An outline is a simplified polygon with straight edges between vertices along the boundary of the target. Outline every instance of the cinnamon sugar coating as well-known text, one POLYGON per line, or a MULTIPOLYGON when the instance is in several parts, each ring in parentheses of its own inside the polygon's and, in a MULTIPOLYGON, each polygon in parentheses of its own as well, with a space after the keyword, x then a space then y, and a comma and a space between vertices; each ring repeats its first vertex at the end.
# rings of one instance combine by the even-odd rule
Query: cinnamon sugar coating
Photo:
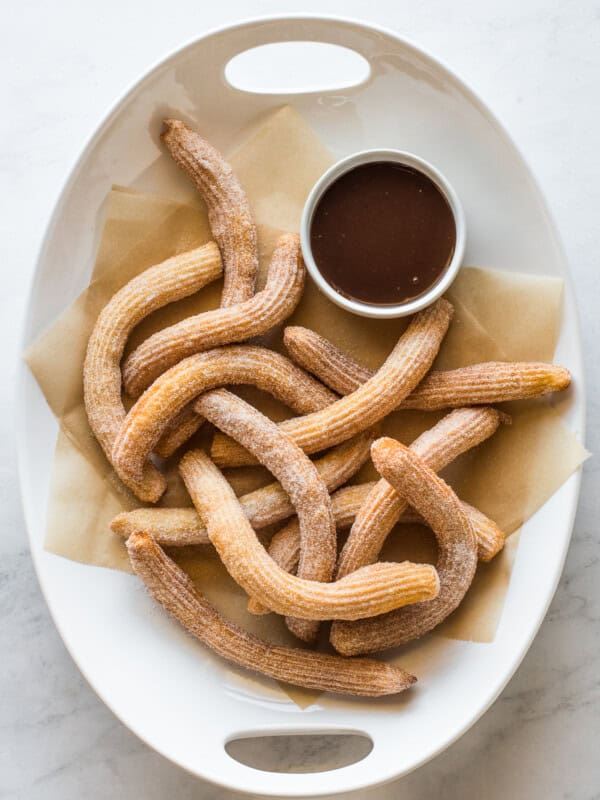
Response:
MULTIPOLYGON (((125 539, 137 530, 146 530, 161 545, 171 547, 210 544, 207 532, 194 508, 141 508, 121 513, 111 521, 111 529, 125 539)), ((316 470, 330 492, 336 489, 352 477, 369 457, 374 433, 367 431, 328 452, 321 458, 313 462, 316 470)), ((279 483, 275 482, 241 496, 239 502, 252 527, 257 530, 281 521, 295 514, 294 507, 288 495, 279 483)))
MULTIPOLYGON (((307 453, 313 453, 334 445, 377 423, 395 408, 400 400, 408 395, 422 379, 431 366, 452 318, 453 308, 447 301, 441 299, 415 316, 380 369, 367 381, 350 394, 340 399, 325 409, 305 416, 280 423, 280 429, 290 436, 307 453)), ((242 466, 253 462, 252 457, 236 444, 221 437, 215 437, 211 451, 212 457, 219 466, 242 466)))
MULTIPOLYGON (((398 409, 435 410, 474 405, 485 405, 531 398, 566 389, 570 384, 570 373, 565 368, 551 364, 534 362, 488 362, 446 371, 431 371, 407 397, 398 405, 398 409)), ((290 325, 284 332, 285 345, 295 362, 316 376, 335 391, 343 395, 351 393, 373 376, 374 372, 361 365, 326 339, 310 329, 290 325)))
MULTIPOLYGON (((83 368, 84 402, 90 426, 107 457, 112 464, 112 447, 126 416, 121 397, 121 374, 120 363, 128 336, 140 321, 158 308, 192 294, 222 275, 221 259, 216 244, 210 243, 193 250, 173 257, 146 270, 131 280, 114 295, 99 315, 89 339, 83 368)), ((134 479, 119 475, 128 488, 143 501, 156 502, 166 487, 164 477, 154 466, 147 464, 143 472, 134 479)))
POLYGON ((439 588, 436 570, 429 565, 397 564, 374 564, 334 583, 325 583, 293 577, 275 564, 257 538, 229 484, 208 456, 201 451, 191 451, 181 460, 180 471, 197 510, 205 525, 210 539, 228 572, 249 595, 257 598, 265 605, 280 614, 298 616, 304 619, 355 619, 381 613, 388 607, 399 607, 403 604, 431 599, 436 596, 439 588))
POLYGON ((268 392, 298 413, 306 413, 325 407, 335 400, 337 396, 285 357, 264 347, 239 345, 218 348, 186 358, 164 373, 147 389, 130 410, 121 427, 113 447, 112 456, 121 473, 133 480, 139 479, 151 453, 167 429, 188 407, 192 399, 212 388, 234 384, 250 384, 268 392))
POLYGON ((336 623, 332 627, 330 638, 335 650, 346 655, 378 651, 401 645, 425 635, 451 614, 461 602, 473 579, 477 563, 477 542, 471 524, 460 502, 450 487, 412 450, 392 439, 382 438, 374 443, 371 450, 373 462, 383 478, 390 482, 401 496, 424 517, 434 532, 438 542, 437 568, 440 576, 440 593, 432 602, 415 605, 370 619, 349 623, 336 623))
POLYGON ((167 119, 163 124, 161 138, 174 160, 191 179, 206 203, 211 232, 220 249, 224 267, 224 283, 220 307, 228 307, 249 299, 253 296, 259 263, 256 229, 246 195, 231 168, 217 149, 196 132, 179 120, 167 119))
POLYGON ((305 269, 301 258, 299 237, 294 234, 285 234, 279 239, 272 257, 266 287, 249 299, 224 308, 216 309, 189 317, 154 334, 144 341, 125 361, 123 369, 123 380, 126 392, 133 397, 137 397, 161 374, 181 360, 191 355, 223 345, 246 340, 265 333, 288 317, 293 311, 301 298, 305 279, 305 269))
POLYGON ((147 533, 139 532, 128 538, 127 547, 133 569, 156 601, 190 633, 220 656, 231 662, 280 681, 312 689, 351 695, 376 696, 399 693, 415 683, 416 678, 400 668, 370 659, 351 659, 294 648, 278 646, 263 641, 224 619, 195 587, 189 578, 161 549, 147 533))

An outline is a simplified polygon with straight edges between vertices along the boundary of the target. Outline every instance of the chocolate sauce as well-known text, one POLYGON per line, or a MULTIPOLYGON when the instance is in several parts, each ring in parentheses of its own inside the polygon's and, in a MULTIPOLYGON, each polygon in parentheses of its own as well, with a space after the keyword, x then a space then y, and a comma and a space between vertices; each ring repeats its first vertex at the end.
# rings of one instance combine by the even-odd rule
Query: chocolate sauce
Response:
POLYGON ((451 262, 456 242, 456 229, 453 215, 446 199, 434 183, 420 171, 391 162, 375 162, 356 167, 338 178, 323 194, 314 211, 310 232, 311 247, 314 259, 324 278, 338 291, 347 297, 371 304, 398 304, 422 295, 435 283, 451 262))

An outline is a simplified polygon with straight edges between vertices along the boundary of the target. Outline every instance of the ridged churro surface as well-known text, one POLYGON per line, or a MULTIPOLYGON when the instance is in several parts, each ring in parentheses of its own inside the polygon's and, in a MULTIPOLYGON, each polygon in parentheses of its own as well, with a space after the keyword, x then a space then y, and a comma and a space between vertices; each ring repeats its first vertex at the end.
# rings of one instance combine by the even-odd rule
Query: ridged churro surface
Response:
MULTIPOLYGON (((214 393, 201 397, 196 407, 214 424, 246 447, 266 467, 278 478, 297 512, 300 532, 301 552, 297 573, 299 578, 316 581, 328 581, 332 578, 336 557, 336 532, 327 488, 307 456, 273 423, 249 405, 227 393, 214 393), (211 409, 206 411, 207 402, 211 409)), ((315 640, 318 630, 318 623, 310 620, 287 617, 286 625, 299 638, 309 643, 315 640)))
POLYGON ((154 452, 159 456, 165 459, 169 458, 187 441, 197 432, 204 422, 203 418, 194 411, 192 403, 181 410, 177 416, 167 424, 162 434, 154 448, 154 452))
MULTIPOLYGON (((551 364, 535 362, 488 362, 448 371, 432 371, 421 382, 398 406, 399 409, 432 410, 474 405, 484 405, 526 399, 566 389, 570 384, 570 373, 565 368, 551 364)), ((335 391, 343 395, 351 393, 373 376, 374 372, 359 364, 326 339, 310 329, 290 325, 284 332, 284 341, 288 351, 296 363, 316 376, 335 391)))
POLYGON ((164 121, 161 138, 175 161, 189 176, 205 201, 212 234, 220 249, 224 267, 224 283, 220 307, 228 307, 249 299, 253 296, 259 263, 256 230, 246 195, 229 165, 218 151, 195 131, 179 120, 169 119, 164 121))
POLYGON ((140 577, 155 600, 190 633, 226 660, 281 681, 312 689, 352 695, 375 696, 398 693, 410 687, 417 679, 398 667, 370 659, 351 659, 304 650, 273 645, 257 638, 224 619, 195 587, 189 578, 161 549, 148 534, 141 532, 132 535, 126 544, 134 572, 140 577))
MULTIPOLYGON (((347 540, 338 559, 336 574, 341 577, 364 565, 376 561, 387 536, 406 509, 408 504, 383 477, 377 482, 359 510, 347 540)), ((460 454, 479 444, 494 433, 500 424, 501 416, 494 408, 474 408, 458 409, 449 413, 432 428, 426 431, 412 443, 411 450, 421 457, 435 473, 449 464, 460 454)))
POLYGON ((263 334, 288 317, 296 307, 302 294, 305 277, 305 269, 301 259, 299 237, 294 234, 284 234, 279 240, 273 254, 265 288, 249 299, 224 308, 220 308, 189 317, 150 336, 126 359, 123 369, 123 381, 127 393, 136 398, 163 372, 181 360, 193 354, 226 344, 243 341, 263 334))
MULTIPOLYGON (((158 308, 192 294, 219 277, 222 273, 221 260, 217 246, 212 243, 174 257, 146 270, 134 278, 116 293, 100 314, 88 342, 83 374, 85 405, 90 427, 112 464, 112 450, 116 437, 125 418, 125 411, 121 397, 121 374, 120 363, 128 336, 139 322, 158 308)), ((157 501, 165 487, 164 478, 156 468, 148 464, 134 481, 121 474, 121 479, 142 501, 157 501)))
MULTIPOLYGON (((118 514, 111 522, 111 529, 124 538, 139 530, 147 530, 160 545, 172 547, 210 543, 206 530, 194 508, 142 508, 118 514)), ((374 433, 367 431, 333 449, 313 463, 329 492, 333 491, 350 478, 368 459, 374 433)), ((296 513, 288 494, 277 481, 241 496, 239 501, 244 512, 254 529, 259 529, 283 520, 296 513)))
POLYGON ((371 450, 373 462, 379 473, 394 486, 397 492, 426 519, 436 536, 438 544, 437 566, 440 577, 440 593, 434 601, 415 605, 368 620, 361 620, 355 623, 337 623, 332 626, 330 637, 335 649, 346 655, 377 651, 395 647, 423 636, 434 628, 456 609, 472 582, 477 564, 477 541, 468 517, 452 489, 412 450, 392 439, 382 438, 374 443, 371 450))
MULTIPOLYGON (((299 578, 315 581, 331 581, 337 556, 336 531, 328 490, 313 463, 287 435, 281 432, 277 425, 247 403, 226 390, 218 390, 203 395, 195 406, 209 421, 247 448, 280 482, 282 489, 286 491, 297 514, 300 528, 301 552, 297 573, 299 578)), ((304 621, 297 626, 302 638, 310 641, 316 634, 317 626, 304 621)))
MULTIPOLYGON (((506 535, 494 522, 477 509, 461 500, 462 507, 471 524, 477 543, 479 560, 486 562, 492 560, 504 547, 506 535)), ((342 487, 332 495, 332 508, 337 529, 343 530, 351 526, 376 482, 342 487)), ((281 567, 292 574, 296 573, 300 550, 300 535, 297 520, 293 519, 272 537, 268 547, 268 553, 281 567)), ((409 523, 428 524, 422 516, 412 508, 406 508, 398 520, 399 523, 409 523)), ((264 614, 270 611, 252 597, 248 602, 248 612, 255 614, 264 614)))
POLYGON ((191 451, 182 458, 180 470, 197 510, 205 525, 210 539, 229 573, 250 596, 256 597, 266 606, 280 614, 298 616, 305 619, 355 619, 382 613, 391 606, 396 607, 409 603, 434 599, 439 589, 436 570, 430 565, 398 564, 377 563, 334 583, 326 583, 301 579, 290 575, 275 564, 258 540, 229 484, 208 456, 201 451, 191 451))
MULTIPOLYGON (((250 299, 254 294, 259 264, 257 234, 246 195, 230 166, 216 149, 195 131, 180 120, 164 120, 161 137, 176 163, 188 174, 205 201, 211 231, 220 248, 224 267, 224 279, 220 307, 225 308, 250 299)), ((168 458, 197 431, 203 420, 190 408, 180 421, 171 425, 157 445, 156 451, 161 457, 168 458)))
MULTIPOLYGON (((468 518, 477 540, 479 560, 486 562, 491 560, 502 549, 506 537, 503 531, 491 520, 477 509, 461 500, 463 511, 468 518)), ((274 535, 269 544, 268 551, 272 558, 283 568, 290 572, 295 573, 298 563, 300 548, 299 524, 293 519, 274 535)), ((342 488, 332 495, 332 507, 337 528, 343 530, 351 525, 374 484, 370 483, 342 488)), ((397 523, 406 524, 416 523, 424 525, 428 524, 422 515, 411 508, 406 508, 397 523)))
MULTIPOLYGON (((438 351, 451 320, 453 309, 447 301, 442 299, 415 316, 382 366, 369 380, 354 391, 321 411, 280 423, 281 430, 288 434, 308 454, 334 445, 377 423, 395 408, 400 400, 411 392, 429 369, 438 351)), ((219 466, 239 466, 252 463, 253 459, 232 442, 216 437, 210 454, 219 466)))
MULTIPOLYGON (((172 547, 210 544, 206 530, 194 508, 141 508, 118 514, 111 522, 111 530, 126 539, 137 530, 147 530, 160 545, 172 547)), ((275 483, 240 497, 239 501, 253 528, 258 529, 285 519, 294 513, 291 503, 279 484, 275 483)), ((469 518, 478 542, 478 559, 485 562, 492 560, 503 548, 506 535, 496 524, 477 509, 463 501, 463 509, 469 518)), ((340 488, 331 495, 332 509, 337 530, 345 530, 352 525, 357 514, 376 482, 370 482, 340 488)), ((298 522, 294 519, 272 537, 268 553, 284 568, 295 574, 300 550, 300 540, 298 522), (291 554, 280 559, 279 554, 285 551, 291 554), (285 566, 289 561, 292 565, 289 569, 285 566)), ((397 522, 427 524, 421 515, 408 507, 397 522)), ((332 483, 327 488, 332 491, 352 475, 345 477, 343 472, 331 471, 332 483)), ((316 461, 315 465, 327 484, 326 472, 321 470, 321 461, 316 461)), ((343 465, 347 468, 352 460, 344 458, 343 465)), ((355 461, 355 470, 363 464, 355 461)))
POLYGON ((122 473, 134 480, 139 479, 150 454, 168 426, 185 410, 192 399, 212 388, 234 384, 250 384, 268 392, 298 413, 307 413, 326 407, 338 397, 285 357, 263 347, 239 345, 219 348, 188 357, 161 375, 141 396, 128 413, 114 444, 112 456, 122 473))

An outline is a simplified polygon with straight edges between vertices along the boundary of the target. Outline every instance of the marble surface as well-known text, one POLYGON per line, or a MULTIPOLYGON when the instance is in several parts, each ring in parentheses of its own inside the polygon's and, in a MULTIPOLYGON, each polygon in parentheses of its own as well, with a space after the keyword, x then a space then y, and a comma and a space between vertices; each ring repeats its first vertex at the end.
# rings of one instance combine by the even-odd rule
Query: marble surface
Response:
MULTIPOLYGON (((167 797, 221 799, 235 796, 189 776, 147 748, 114 718, 83 680, 56 633, 39 590, 30 559, 18 493, 13 427, 13 383, 25 296, 43 230, 69 166, 113 99, 152 62, 194 34, 250 14, 298 11, 298 3, 261 1, 208 4, 179 0, 166 5, 155 0, 105 0, 101 3, 23 1, 4 5, 0 42, 4 66, 0 92, 1 267, 0 320, 4 377, 0 394, 0 683, 0 798, 63 800, 142 797, 151 800, 167 797)), ((507 0, 493 4, 474 0, 362 3, 358 0, 304 0, 301 10, 363 17, 398 30, 441 56, 483 96, 507 126, 536 172, 560 227, 572 267, 581 314, 588 375, 588 448, 600 449, 600 432, 596 424, 600 379, 597 368, 600 353, 598 211, 600 207, 600 110, 600 7, 595 0, 507 0)), ((461 740, 434 761, 393 784, 354 795, 364 800, 446 798, 591 800, 600 797, 600 761, 597 750, 600 727, 600 601, 598 464, 593 458, 586 465, 581 502, 565 571, 547 619, 518 672, 494 706, 461 740)), ((306 758, 307 750, 281 752, 282 763, 296 764, 306 758)))

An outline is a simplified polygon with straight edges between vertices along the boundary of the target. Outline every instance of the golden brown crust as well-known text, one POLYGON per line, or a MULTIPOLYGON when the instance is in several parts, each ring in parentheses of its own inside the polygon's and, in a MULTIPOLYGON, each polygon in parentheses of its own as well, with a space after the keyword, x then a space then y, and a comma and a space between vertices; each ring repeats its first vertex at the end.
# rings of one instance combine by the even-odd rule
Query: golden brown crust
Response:
MULTIPOLYGON (((162 546, 186 546, 210 543, 206 530, 195 510, 187 508, 142 508, 120 513, 111 521, 111 530, 126 539, 137 530, 146 530, 162 546)), ((369 457, 373 433, 368 431, 331 450, 313 463, 330 493, 352 477, 369 457)), ((296 513, 289 497, 280 484, 276 482, 241 496, 239 501, 246 516, 256 530, 281 521, 296 513)))
POLYGON ((153 450, 168 426, 187 408, 192 399, 212 388, 234 384, 250 384, 268 392, 298 413, 305 413, 326 407, 338 397, 285 357, 266 348, 246 345, 238 345, 218 348, 186 358, 164 373, 147 389, 130 410, 114 443, 112 456, 122 473, 132 480, 138 479, 153 450))
MULTIPOLYGON (((297 512, 300 530, 301 552, 297 573, 299 578, 315 581, 330 581, 335 567, 336 553, 336 532, 327 488, 310 460, 276 425, 245 402, 226 391, 210 393, 201 397, 195 407, 217 427, 248 448, 267 469, 278 478, 297 512)), ((309 643, 315 639, 318 631, 318 622, 288 618, 285 623, 294 634, 309 643)))
MULTIPOLYGON (((397 407, 401 409, 434 410, 464 406, 492 404, 535 397, 566 389, 570 384, 570 372, 562 367, 540 362, 489 362, 447 371, 431 371, 420 383, 397 407)), ((295 362, 313 374, 339 394, 346 395, 371 378, 374 373, 341 351, 326 339, 310 329, 290 325, 284 332, 284 343, 295 362)))
MULTIPOLYGON (((461 501, 462 508, 470 522, 477 540, 479 560, 486 562, 491 560, 504 546, 505 534, 496 524, 474 507, 461 501)), ((300 550, 300 538, 297 520, 293 519, 272 537, 268 549, 269 554, 280 567, 293 574, 296 572, 300 550)), ((367 484, 342 488, 332 496, 332 506, 338 530, 346 528, 350 525, 369 491, 363 491, 367 484)), ((407 508, 398 521, 403 524, 415 523, 427 525, 426 520, 412 508, 407 508)), ((269 609, 263 606, 252 597, 248 602, 248 612, 255 614, 269 613, 269 609)))
POLYGON ((330 387, 337 386, 336 392, 342 395, 349 394, 372 377, 375 371, 361 365, 351 357, 338 348, 330 341, 313 330, 299 326, 287 326, 284 331, 284 345, 294 361, 313 374, 323 376, 320 380, 330 387))
MULTIPOLYGON (((251 406, 226 390, 219 390, 202 395, 195 407, 214 425, 249 449, 257 458, 279 481, 297 512, 300 529, 301 554, 297 572, 299 578, 314 581, 330 581, 333 575, 337 552, 335 527, 328 490, 312 462, 274 423, 251 406)), ((305 620, 297 624, 288 620, 288 627, 307 641, 312 641, 316 635, 318 626, 305 620)))
POLYGON ((162 373, 184 358, 222 345, 246 340, 265 333, 288 317, 295 308, 302 294, 305 277, 305 269, 301 259, 299 237, 294 234, 284 234, 279 240, 273 254, 265 288, 250 299, 225 308, 220 308, 187 318, 154 334, 146 340, 126 359, 123 370, 123 380, 126 392, 135 398, 162 373))
POLYGON ((229 165, 218 151, 200 135, 179 120, 167 119, 163 124, 161 138, 175 161, 190 177, 206 203, 211 231, 220 249, 224 267, 224 283, 220 307, 229 307, 253 297, 259 262, 256 230, 246 195, 229 165))
POLYGON ((335 623, 331 630, 331 641, 337 651, 346 655, 378 651, 398 646, 423 636, 445 619, 461 602, 473 579, 477 563, 477 543, 469 520, 460 502, 450 487, 427 466, 415 452, 396 441, 388 438, 381 438, 374 443, 371 450, 373 462, 382 476, 393 485, 398 493, 425 518, 435 534, 438 542, 438 556, 437 567, 440 577, 440 593, 435 600, 395 611, 369 620, 362 620, 352 623, 335 623))
MULTIPOLYGON (((487 562, 491 561, 503 548, 506 540, 506 534, 498 525, 476 508, 466 502, 462 501, 463 510, 469 519, 471 526, 476 537, 478 557, 480 561, 487 562)), ((405 513, 402 518, 406 517, 408 522, 409 515, 405 513)), ((415 517, 420 516, 415 513, 415 517)))
MULTIPOLYGON (((188 174, 205 201, 211 231, 220 248, 224 266, 224 281, 220 306, 225 308, 250 299, 254 294, 259 264, 256 228, 254 224, 247 197, 230 166, 216 149, 196 132, 179 120, 164 120, 161 137, 176 163, 188 174)), ((156 446, 156 453, 163 458, 168 458, 199 429, 203 420, 191 409, 169 428, 156 446)))
POLYGON ((293 648, 281 647, 262 641, 224 619, 194 586, 189 578, 161 549, 148 534, 140 532, 130 536, 127 546, 133 570, 145 584, 153 598, 190 633, 226 660, 281 681, 312 689, 353 695, 374 696, 398 693, 410 687, 416 680, 413 676, 396 667, 370 659, 350 659, 293 648))
MULTIPOLYGON (((398 401, 410 393, 429 369, 438 351, 451 319, 453 311, 452 306, 442 299, 415 316, 389 356, 375 375, 349 395, 340 399, 325 409, 305 416, 280 423, 280 429, 290 436, 305 453, 313 453, 334 445, 377 423, 396 407, 398 401)), ((240 466, 254 462, 252 458, 232 442, 216 436, 210 453, 216 463, 222 466, 240 466)))
MULTIPOLYGON (((137 530, 147 530, 160 545, 172 547, 199 545, 210 545, 210 540, 197 512, 192 508, 141 508, 118 514, 111 522, 111 530, 126 539, 137 530)), ((315 463, 329 490, 334 492, 331 496, 333 512, 337 530, 345 530, 352 525, 359 510, 376 484, 371 482, 334 489, 349 478, 364 463, 362 450, 370 448, 365 442, 350 441, 315 463), (338 465, 328 470, 320 466, 325 460, 352 443, 355 453, 340 459, 338 465)), ((238 498, 253 527, 257 530, 280 521, 294 514, 292 504, 277 482, 238 498)), ((463 509, 469 518, 478 542, 478 558, 485 562, 492 560, 503 548, 507 536, 496 524, 477 509, 463 501, 463 509)), ((299 557, 300 541, 298 523, 294 518, 273 537, 269 546, 269 553, 280 566, 291 572, 295 572, 299 557), (279 556, 286 551, 289 556, 279 556)), ((399 519, 399 523, 426 523, 420 515, 408 507, 399 519)), ((261 604, 251 601, 253 612, 261 604)))
POLYGON ((186 407, 173 419, 168 423, 154 448, 154 452, 160 457, 164 459, 168 459, 187 441, 197 432, 204 422, 203 418, 194 411, 192 403, 186 407))
POLYGON ((330 583, 300 579, 285 572, 272 560, 258 540, 229 484, 208 456, 201 451, 191 451, 183 457, 180 467, 182 476, 198 512, 206 526, 209 537, 229 573, 250 596, 257 597, 262 603, 280 614, 299 616, 305 619, 356 619, 384 612, 387 608, 432 599, 438 592, 437 572, 430 565, 396 564, 375 564, 358 571, 338 582, 330 583))
MULTIPOLYGON (((470 523, 477 541, 479 561, 489 562, 504 546, 506 535, 496 524, 477 509, 461 500, 462 508, 470 523)), ((277 564, 290 573, 295 574, 300 552, 300 538, 297 520, 293 519, 272 537, 268 549, 269 554, 277 564)), ((374 483, 341 488, 332 497, 332 506, 338 531, 350 526, 374 483)), ((413 509, 407 507, 397 522, 403 524, 415 523, 427 525, 426 519, 413 509)), ((248 603, 248 611, 255 614, 267 613, 270 611, 251 598, 248 603)))
MULTIPOLYGON (((111 463, 113 444, 125 417, 121 396, 121 376, 120 363, 127 338, 134 327, 146 316, 160 307, 192 294, 219 277, 223 271, 217 245, 210 243, 204 246, 174 257, 148 269, 130 281, 114 295, 99 315, 88 343, 83 374, 85 408, 91 428, 111 463)), ((135 481, 120 475, 125 484, 143 501, 156 502, 166 487, 164 478, 154 466, 148 465, 135 481)))
POLYGON ((197 512, 194 508, 144 508, 120 513, 111 520, 110 527, 113 532, 126 540, 135 533, 142 530, 146 531, 161 547, 180 547, 202 545, 211 545, 206 529, 197 512))
MULTIPOLYGON (((110 523, 112 531, 126 539, 137 530, 147 530, 160 545, 172 547, 210 545, 210 540, 197 512, 192 508, 142 508, 118 514, 110 523)), ((238 498, 244 511, 255 530, 281 521, 294 513, 289 499, 277 482, 238 498)), ((507 536, 496 524, 477 509, 463 501, 463 509, 469 518, 478 542, 478 559, 485 562, 492 560, 503 548, 507 536)), ((331 495, 332 507, 337 530, 345 530, 352 525, 359 510, 376 484, 376 481, 340 488, 331 495)), ((294 518, 273 537, 269 546, 269 553, 280 566, 291 572, 295 572, 299 557, 300 541, 298 523, 294 518), (288 570, 286 563, 293 564, 288 570), (288 556, 279 556, 286 551, 288 556)), ((343 472, 331 472, 329 485, 327 475, 320 468, 320 462, 316 460, 315 465, 331 491, 352 476, 343 472)), ((408 507, 399 519, 399 523, 426 523, 420 515, 408 507)), ((359 469, 363 462, 356 462, 351 471, 359 469)), ((254 610, 260 604, 250 601, 254 610)), ((344 458, 343 463, 348 466, 349 460, 344 458)))
MULTIPOLYGON (((350 533, 338 559, 336 575, 342 577, 363 566, 376 561, 387 537, 409 505, 383 477, 375 485, 358 512, 350 533)), ((500 414, 495 409, 484 407, 459 409, 450 412, 432 428, 426 431, 412 443, 411 448, 435 473, 445 467, 459 455, 482 442, 496 431, 500 423, 500 414)))

